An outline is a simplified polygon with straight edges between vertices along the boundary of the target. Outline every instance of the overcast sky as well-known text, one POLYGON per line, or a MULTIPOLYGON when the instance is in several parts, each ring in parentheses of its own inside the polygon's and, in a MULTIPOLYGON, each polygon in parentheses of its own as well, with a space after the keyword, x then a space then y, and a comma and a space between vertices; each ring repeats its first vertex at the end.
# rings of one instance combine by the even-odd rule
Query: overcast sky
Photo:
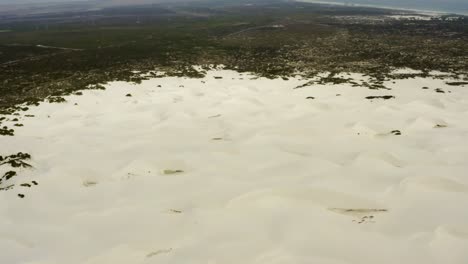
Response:
MULTIPOLYGON (((130 4, 134 3, 138 3, 155 2, 153 3, 162 2, 171 2, 175 0, 172 0, 0 0, 0 4, 17 5, 32 3, 36 4, 39 3, 60 3, 81 2, 89 2, 94 3, 98 2, 98 3, 102 2, 107 3, 126 3, 130 4)), ((196 0, 184 0, 187 1, 198 1, 196 0)), ((177 1, 183 1, 181 0, 176 0, 177 1)))
MULTIPOLYGON (((468 0, 319 0, 322 2, 336 2, 354 4, 359 4, 374 5, 394 7, 426 10, 441 11, 453 12, 462 13, 468 13, 468 0)), ((13 4, 32 3, 55 2, 67 2, 88 1, 86 0, 0 0, 0 4, 13 4)), ((131 3, 135 1, 130 0, 98 0, 97 1, 114 2, 123 3, 121 2, 131 3)), ((155 2, 162 2, 160 1, 172 2, 169 0, 152 0, 155 2)), ((186 0, 189 1, 197 1, 195 0, 186 0)), ((231 0, 234 2, 237 0, 231 0)), ((253 3, 256 0, 252 0, 253 3)))

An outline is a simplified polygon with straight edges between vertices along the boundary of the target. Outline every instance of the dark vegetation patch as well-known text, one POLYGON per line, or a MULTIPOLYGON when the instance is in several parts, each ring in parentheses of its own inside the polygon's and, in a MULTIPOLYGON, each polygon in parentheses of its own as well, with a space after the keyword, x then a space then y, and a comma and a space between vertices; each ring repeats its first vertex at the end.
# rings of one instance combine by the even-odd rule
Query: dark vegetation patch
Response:
POLYGON ((62 97, 58 96, 52 96, 54 97, 49 97, 48 100, 49 103, 65 103, 66 101, 66 99, 62 97))
POLYGON ((0 166, 7 165, 8 165, 14 168, 30 168, 33 167, 29 164, 25 162, 25 160, 29 160, 31 157, 29 154, 20 152, 19 153, 3 157, 4 156, 0 156, 0 166))
POLYGON ((244 1, 228 4, 224 1, 205 1, 197 3, 117 7, 88 11, 59 12, 25 15, 18 17, 14 15, 0 18, 0 27, 6 29, 0 40, 0 111, 22 103, 37 105, 49 96, 61 97, 83 89, 105 89, 102 84, 112 81, 125 81, 139 83, 144 79, 162 77, 154 71, 165 71, 167 76, 203 77, 209 65, 223 65, 227 68, 271 78, 287 78, 300 71, 307 78, 317 77, 318 73, 331 72, 329 76, 317 78, 317 84, 334 84, 347 83, 372 89, 386 89, 384 82, 398 78, 413 78, 419 76, 429 76, 429 71, 436 70, 457 76, 468 71, 468 61, 463 59, 468 56, 468 18, 448 19, 434 19, 429 21, 384 19, 396 11, 357 7, 336 7, 294 2, 271 0, 248 5, 244 1), (342 72, 355 72, 365 74, 370 81, 362 82, 336 76, 342 72), (408 67, 420 70, 420 74, 392 75, 392 70, 400 67, 408 67), (205 65, 201 71, 194 70, 192 65, 205 65))
MULTIPOLYGON (((6 191, 13 190, 17 186, 21 188, 30 188, 34 186, 38 185, 37 181, 27 182, 19 184, 13 182, 14 178, 18 177, 18 172, 14 169, 23 168, 33 168, 30 164, 25 161, 32 159, 30 155, 26 153, 19 152, 19 153, 11 155, 5 156, 0 156, 0 167, 7 166, 12 169, 3 174, 0 178, 0 191, 6 191)), ((23 198, 26 196, 23 194, 18 194, 19 198, 23 198)))
POLYGON ((447 85, 454 86, 461 86, 468 85, 468 82, 446 82, 447 85))
POLYGON ((350 78, 336 77, 335 74, 337 73, 329 73, 329 75, 327 76, 315 76, 316 80, 312 80, 305 83, 294 88, 297 89, 302 88, 313 85, 318 85, 337 84, 349 83, 359 87, 359 83, 354 82, 354 80, 350 78))
POLYGON ((14 129, 11 129, 6 126, 4 126, 0 128, 0 136, 14 136, 14 129))
POLYGON ((364 87, 373 90, 383 89, 392 90, 383 84, 385 80, 388 80, 388 78, 381 76, 371 76, 367 75, 366 77, 369 77, 368 81, 360 80, 358 81, 352 78, 337 77, 336 75, 337 73, 332 72, 325 76, 315 76, 314 79, 294 88, 297 89, 302 88, 313 85, 325 85, 332 84, 334 85, 347 83, 352 85, 352 87, 364 87))
POLYGON ((394 97, 396 96, 389 95, 385 95, 383 96, 368 96, 365 98, 370 100, 377 99, 382 99, 387 100, 396 98, 394 97))

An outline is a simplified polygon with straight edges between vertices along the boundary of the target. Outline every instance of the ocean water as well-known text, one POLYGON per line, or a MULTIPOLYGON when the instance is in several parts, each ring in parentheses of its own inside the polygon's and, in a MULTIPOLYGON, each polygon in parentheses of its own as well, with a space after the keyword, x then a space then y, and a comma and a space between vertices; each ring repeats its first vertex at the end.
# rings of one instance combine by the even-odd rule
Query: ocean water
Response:
POLYGON ((344 1, 340 0, 304 0, 307 2, 323 2, 338 3, 352 5, 366 5, 384 7, 421 10, 429 11, 444 12, 462 14, 468 15, 468 0, 348 0, 344 1))

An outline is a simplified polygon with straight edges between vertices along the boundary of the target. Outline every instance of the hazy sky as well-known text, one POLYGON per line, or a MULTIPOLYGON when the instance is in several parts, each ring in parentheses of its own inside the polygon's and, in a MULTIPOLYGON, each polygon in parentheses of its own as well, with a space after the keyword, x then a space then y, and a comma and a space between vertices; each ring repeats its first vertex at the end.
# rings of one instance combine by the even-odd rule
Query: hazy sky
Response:
MULTIPOLYGON (((358 4, 373 5, 406 8, 426 10, 441 11, 453 12, 462 13, 468 13, 468 0, 319 0, 322 2, 336 2, 352 4, 358 4)), ((86 0, 0 0, 0 4, 13 4, 32 3, 55 2, 65 2, 88 1, 86 0)), ((132 3, 132 0, 101 0, 107 2, 121 2, 132 3)), ((172 2, 169 0, 154 0, 154 2, 163 2, 161 1, 172 2)), ((195 0, 186 0, 189 1, 197 1, 195 0)), ((234 2, 237 0, 231 0, 234 2)), ((253 3, 256 0, 252 0, 253 3)), ((315 0, 309 0, 312 2, 315 0)))

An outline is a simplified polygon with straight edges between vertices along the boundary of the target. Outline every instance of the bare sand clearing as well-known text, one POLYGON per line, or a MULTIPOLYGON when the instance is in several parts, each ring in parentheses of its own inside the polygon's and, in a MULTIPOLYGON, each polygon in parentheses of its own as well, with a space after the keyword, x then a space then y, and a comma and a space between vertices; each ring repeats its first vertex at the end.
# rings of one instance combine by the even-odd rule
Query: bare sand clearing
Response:
POLYGON ((448 86, 441 80, 417 78, 387 83, 393 90, 373 90, 348 85, 315 85, 298 89, 293 88, 306 82, 297 78, 271 80, 224 70, 213 70, 203 79, 167 77, 148 80, 138 85, 121 82, 109 83, 106 90, 85 90, 82 96, 69 96, 66 103, 42 104, 25 112, 35 118, 20 117, 24 127, 17 128, 15 137, 0 137, 2 153, 29 152, 35 169, 22 169, 15 179, 18 183, 35 180, 40 184, 29 188, 0 192, 0 259, 2 264, 35 263, 137 264, 142 263, 238 263, 396 264, 463 264, 468 263, 468 87, 448 86), (369 100, 364 97, 391 95, 395 98, 369 100), (27 196, 23 199, 16 197, 20 191, 27 196), (446 93, 435 92, 437 87, 446 93))

